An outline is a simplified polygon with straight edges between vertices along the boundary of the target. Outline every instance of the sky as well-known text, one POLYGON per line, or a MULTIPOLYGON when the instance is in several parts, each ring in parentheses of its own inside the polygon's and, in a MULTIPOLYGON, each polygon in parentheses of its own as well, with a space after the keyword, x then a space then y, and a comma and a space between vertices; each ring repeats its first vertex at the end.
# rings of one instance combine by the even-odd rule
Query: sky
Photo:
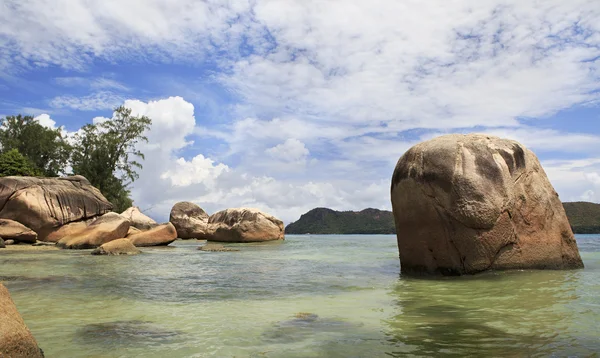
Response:
POLYGON ((316 206, 340 210, 391 209, 389 193, 392 173, 398 158, 415 143, 448 133, 487 133, 520 141, 536 153, 563 201, 600 201, 600 2, 596 0, 426 0, 203 0, 0 0, 0 116, 20 114, 35 116, 41 124, 74 132, 87 123, 111 118, 113 108, 125 104, 136 115, 147 115, 153 120, 148 143, 139 146, 146 156, 139 178, 131 187, 133 202, 154 219, 165 222, 175 201, 194 201, 210 214, 228 207, 257 207, 289 223, 316 206))

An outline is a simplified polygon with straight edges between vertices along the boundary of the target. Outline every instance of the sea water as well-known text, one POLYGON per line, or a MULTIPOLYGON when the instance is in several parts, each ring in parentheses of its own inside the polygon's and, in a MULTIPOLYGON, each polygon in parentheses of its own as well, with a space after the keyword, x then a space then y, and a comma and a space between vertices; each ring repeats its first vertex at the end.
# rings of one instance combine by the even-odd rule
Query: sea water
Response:
POLYGON ((136 256, 106 257, 91 256, 89 250, 26 251, 0 250, 0 278, 8 288, 19 310, 47 357, 372 357, 439 356, 584 357, 597 356, 600 351, 600 236, 578 235, 577 240, 586 269, 570 271, 527 271, 493 272, 473 276, 436 279, 419 279, 403 277, 400 272, 395 236, 377 235, 289 236, 284 242, 228 245, 241 250, 236 252, 201 252, 197 241, 176 241, 169 247, 143 249, 144 253, 136 256))

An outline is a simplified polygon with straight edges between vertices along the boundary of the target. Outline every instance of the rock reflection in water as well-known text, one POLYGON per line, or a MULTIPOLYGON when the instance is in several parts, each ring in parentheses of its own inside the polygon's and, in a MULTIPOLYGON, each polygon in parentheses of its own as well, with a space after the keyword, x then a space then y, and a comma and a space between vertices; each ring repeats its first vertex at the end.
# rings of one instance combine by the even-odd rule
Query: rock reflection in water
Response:
POLYGON ((520 272, 494 273, 478 277, 435 280, 401 279, 392 293, 396 298, 397 313, 384 322, 388 327, 386 333, 389 343, 395 348, 387 354, 397 357, 406 356, 468 356, 472 355, 491 356, 548 356, 554 354, 588 354, 592 351, 581 350, 581 342, 561 341, 560 337, 569 335, 572 325, 568 304, 575 298, 573 290, 576 273, 554 271, 546 272, 520 272))

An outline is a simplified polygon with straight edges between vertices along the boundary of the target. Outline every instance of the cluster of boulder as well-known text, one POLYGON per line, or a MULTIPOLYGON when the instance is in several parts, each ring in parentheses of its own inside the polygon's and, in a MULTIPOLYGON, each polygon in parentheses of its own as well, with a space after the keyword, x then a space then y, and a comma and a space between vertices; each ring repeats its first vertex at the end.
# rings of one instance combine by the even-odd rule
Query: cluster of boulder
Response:
POLYGON ((24 243, 32 244, 43 242, 54 243, 59 247, 66 249, 86 249, 103 248, 93 252, 97 254, 133 254, 139 252, 135 247, 168 245, 178 238, 185 239, 199 239, 228 242, 253 242, 284 239, 284 222, 258 210, 246 208, 224 210, 209 216, 201 207, 189 202, 178 202, 171 210, 169 223, 160 224, 144 214, 136 207, 132 207, 120 214, 113 212, 111 203, 82 176, 58 178, 8 177, 0 178, 0 248, 7 244, 24 243))
POLYGON ((488 270, 523 269, 581 269, 583 265, 573 233, 561 202, 534 153, 515 141, 479 134, 465 135, 446 135, 418 144, 410 149, 399 159, 392 178, 391 195, 402 272, 410 274, 432 274, 455 275, 472 274, 488 270))

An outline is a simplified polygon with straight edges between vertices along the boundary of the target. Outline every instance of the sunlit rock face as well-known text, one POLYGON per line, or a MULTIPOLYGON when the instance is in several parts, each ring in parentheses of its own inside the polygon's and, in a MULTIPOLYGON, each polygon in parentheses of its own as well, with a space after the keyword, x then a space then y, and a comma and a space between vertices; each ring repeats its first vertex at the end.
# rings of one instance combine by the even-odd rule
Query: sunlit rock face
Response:
POLYGON ((7 289, 0 282, 0 357, 44 357, 42 350, 38 346, 37 342, 25 324, 14 303, 7 289))
POLYGON ((175 227, 179 238, 184 239, 206 239, 208 232, 208 225, 209 215, 199 206, 191 202, 178 202, 173 207, 170 213, 170 221, 175 227))
POLYGON ((570 269, 583 267, 575 239, 561 202, 534 153, 515 141, 479 134, 465 135, 446 135, 415 145, 398 160, 392 179, 391 194, 402 273, 456 275, 471 274, 487 270, 522 269, 570 269))
POLYGON ((38 234, 40 240, 44 240, 46 236, 57 228, 68 223, 95 218, 111 211, 112 206, 97 188, 93 187, 84 176, 75 176, 59 178, 42 178, 13 176, 0 178, 0 218, 14 220, 30 228, 38 234))
POLYGON ((272 216, 257 209, 249 208, 230 208, 211 215, 208 221, 208 234, 206 238, 211 241, 232 242, 256 242, 280 240, 284 240, 284 226, 282 221, 272 216))

